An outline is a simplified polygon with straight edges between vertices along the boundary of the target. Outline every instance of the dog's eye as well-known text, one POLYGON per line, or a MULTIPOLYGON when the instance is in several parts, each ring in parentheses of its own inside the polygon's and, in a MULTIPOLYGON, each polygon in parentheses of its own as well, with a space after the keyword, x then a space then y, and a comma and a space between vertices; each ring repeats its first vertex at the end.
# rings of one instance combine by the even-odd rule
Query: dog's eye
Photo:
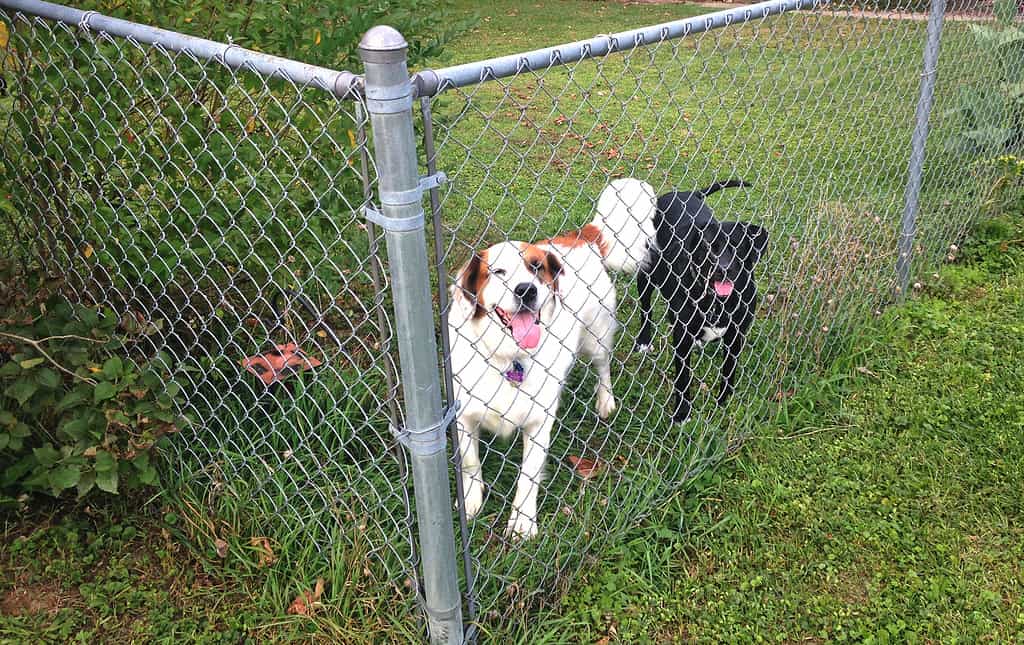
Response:
POLYGON ((495 269, 491 272, 496 276, 501 277, 506 275, 506 270, 502 269, 495 269))

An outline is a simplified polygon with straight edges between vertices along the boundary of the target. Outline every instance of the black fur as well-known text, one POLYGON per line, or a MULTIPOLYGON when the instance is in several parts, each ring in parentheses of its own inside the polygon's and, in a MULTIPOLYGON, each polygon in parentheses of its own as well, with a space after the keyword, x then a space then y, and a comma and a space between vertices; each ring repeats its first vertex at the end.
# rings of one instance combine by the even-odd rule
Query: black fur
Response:
POLYGON ((722 406, 734 390, 738 358, 756 311, 757 293, 752 270, 767 246, 768 234, 761 226, 739 222, 718 222, 704 201, 706 197, 724 188, 750 186, 739 179, 716 183, 700 191, 667 193, 658 199, 655 220, 656 239, 648 244, 648 257, 637 278, 643 320, 637 347, 651 346, 654 330, 651 314, 651 297, 655 287, 666 298, 672 329, 675 368, 673 422, 682 422, 689 418, 693 406, 689 390, 693 380, 688 357, 695 346, 702 344, 706 328, 724 328, 722 384, 717 403, 722 406), (732 282, 732 292, 726 299, 716 294, 714 284, 732 282))

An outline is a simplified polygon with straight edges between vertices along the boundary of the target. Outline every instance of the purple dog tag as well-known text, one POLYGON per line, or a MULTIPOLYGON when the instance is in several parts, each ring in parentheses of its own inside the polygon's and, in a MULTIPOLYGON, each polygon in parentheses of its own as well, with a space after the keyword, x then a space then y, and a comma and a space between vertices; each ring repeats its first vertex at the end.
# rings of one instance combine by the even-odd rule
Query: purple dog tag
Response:
POLYGON ((508 370, 505 374, 506 379, 517 385, 522 383, 524 379, 525 373, 524 367, 518 361, 514 361, 512 369, 508 370))

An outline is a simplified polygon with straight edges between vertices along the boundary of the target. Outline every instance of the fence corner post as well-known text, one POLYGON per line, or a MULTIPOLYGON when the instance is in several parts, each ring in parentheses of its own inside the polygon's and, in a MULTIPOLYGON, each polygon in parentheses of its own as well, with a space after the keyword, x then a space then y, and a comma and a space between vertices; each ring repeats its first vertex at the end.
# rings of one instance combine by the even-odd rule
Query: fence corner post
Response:
POLYGON ((407 42, 396 29, 380 25, 366 32, 358 48, 365 72, 365 98, 372 131, 381 211, 366 214, 385 230, 405 407, 405 429, 399 429, 400 438, 410 451, 426 613, 430 642, 455 645, 463 642, 461 597, 458 583, 451 494, 445 436, 451 418, 441 411, 440 378, 420 182, 412 113, 413 89, 407 67, 407 42))
POLYGON ((918 101, 912 138, 901 230, 898 243, 896 300, 902 302, 906 297, 910 283, 910 270, 912 260, 923 168, 934 92, 946 0, 931 0, 918 101))

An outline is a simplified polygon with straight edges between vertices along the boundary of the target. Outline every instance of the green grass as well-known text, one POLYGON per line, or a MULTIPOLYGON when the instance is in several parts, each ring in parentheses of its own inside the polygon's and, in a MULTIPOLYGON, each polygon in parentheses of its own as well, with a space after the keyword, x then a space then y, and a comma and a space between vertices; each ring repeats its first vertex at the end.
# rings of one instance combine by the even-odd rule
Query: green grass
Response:
POLYGON ((891 309, 874 324, 858 352, 836 362, 828 376, 804 385, 787 404, 787 414, 686 495, 665 508, 659 518, 634 531, 584 573, 585 582, 571 592, 562 607, 531 633, 590 643, 611 634, 620 642, 665 642, 680 639, 702 642, 808 641, 905 642, 1008 642, 1024 637, 1024 533, 1019 522, 1024 514, 1024 369, 1019 359, 1024 348, 1024 221, 1018 213, 1013 221, 987 223, 968 247, 965 263, 946 267, 921 296, 905 306, 891 309))
MULTIPOLYGON (((864 344, 787 399, 784 412, 718 469, 707 472, 583 566, 578 582, 563 600, 527 620, 488 628, 484 641, 500 638, 521 642, 648 642, 857 641, 1006 642, 1024 636, 1022 498, 1024 482, 1024 369, 1018 358, 1024 349, 1024 218, 986 223, 967 244, 958 263, 946 266, 913 302, 889 310, 869 327, 864 344)), ((283 574, 316 558, 303 552, 302 536, 271 543, 278 563, 262 568, 248 528, 226 522, 197 527, 203 517, 167 500, 127 500, 107 505, 43 508, 5 520, 0 543, 0 641, 192 642, 291 641, 400 642, 416 630, 414 621, 388 636, 403 624, 387 613, 395 599, 362 588, 342 574, 330 580, 323 606, 313 620, 287 616, 284 610, 300 589, 283 574), (217 557, 214 535, 228 538, 227 557, 217 557)), ((351 554, 337 553, 350 574, 357 560, 351 554)), ((311 587, 319 572, 298 572, 311 587)))

